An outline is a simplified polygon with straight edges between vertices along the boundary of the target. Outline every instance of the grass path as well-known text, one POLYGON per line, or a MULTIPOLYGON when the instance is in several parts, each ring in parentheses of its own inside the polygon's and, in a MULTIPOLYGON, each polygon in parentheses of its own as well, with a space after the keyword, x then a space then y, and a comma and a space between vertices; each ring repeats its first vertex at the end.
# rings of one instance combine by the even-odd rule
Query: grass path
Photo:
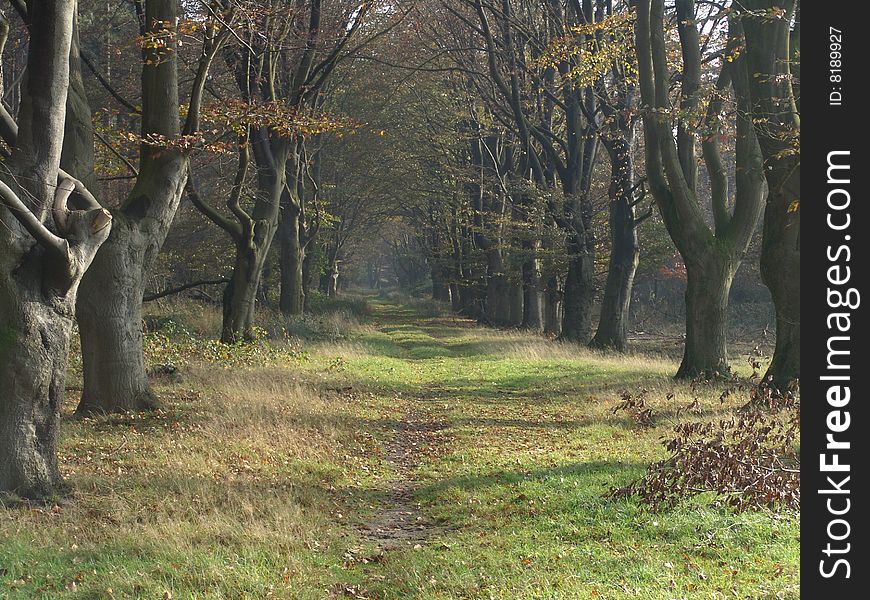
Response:
MULTIPOLYGON (((386 447, 400 447, 395 487, 383 491, 380 519, 397 509, 428 525, 408 539, 376 540, 375 560, 354 565, 362 595, 396 598, 657 598, 704 597, 797 598, 798 548, 796 519, 763 514, 737 514, 696 503, 662 515, 643 511, 634 503, 604 501, 605 491, 640 474, 649 462, 662 456, 659 440, 672 426, 678 406, 686 406, 697 395, 687 386, 675 386, 669 377, 675 367, 671 362, 640 356, 615 359, 519 334, 487 330, 453 317, 423 318, 408 307, 377 305, 376 330, 363 337, 368 351, 348 357, 347 369, 356 381, 366 381, 391 399, 387 414, 400 422, 410 417, 411 431, 423 423, 438 435, 424 435, 409 444, 406 428, 400 428, 386 447), (647 389, 658 416, 656 427, 643 428, 612 412, 623 390, 636 390, 647 389), (391 490, 401 490, 397 503, 391 490)), ((716 389, 700 391, 699 398, 707 416, 722 411, 716 389)))
POLYGON ((419 308, 375 300, 371 319, 344 340, 307 343, 305 360, 270 367, 221 369, 209 364, 191 365, 181 380, 161 382, 167 409, 156 415, 134 415, 82 421, 64 417, 61 457, 65 474, 78 491, 71 506, 0 510, 0 598, 183 598, 562 599, 799 598, 799 527, 797 515, 737 514, 705 502, 692 502, 668 512, 651 513, 632 501, 606 500, 605 493, 641 474, 649 463, 663 456, 660 440, 680 418, 679 409, 697 398, 707 419, 724 411, 717 388, 697 389, 672 383, 673 362, 642 356, 611 357, 521 333, 490 330, 450 316, 427 316, 419 308), (647 428, 614 411, 624 389, 636 394, 643 388, 656 417, 647 428))

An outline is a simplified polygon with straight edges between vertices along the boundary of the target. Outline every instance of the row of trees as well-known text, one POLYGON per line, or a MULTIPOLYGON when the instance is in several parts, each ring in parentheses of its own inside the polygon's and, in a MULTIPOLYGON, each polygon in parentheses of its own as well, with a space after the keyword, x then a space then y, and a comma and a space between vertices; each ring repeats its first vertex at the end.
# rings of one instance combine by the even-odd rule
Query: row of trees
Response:
POLYGON ((258 302, 269 301, 277 277, 277 306, 286 316, 305 312, 314 285, 334 295, 345 263, 365 264, 371 286, 381 278, 377 253, 391 253, 399 280, 416 284, 422 264, 428 267, 434 297, 485 322, 559 334, 565 340, 616 350, 626 349, 628 316, 644 221, 662 222, 685 263, 687 277, 686 346, 679 377, 713 376, 726 373, 725 310, 732 280, 763 213, 762 274, 777 307, 777 347, 770 375, 779 386, 799 377, 799 97, 796 77, 800 21, 796 2, 748 1, 735 5, 655 0, 421 0, 381 4, 343 0, 126 0, 115 6, 79 6, 74 0, 11 0, 0 22, 3 55, 0 196, 0 457, 0 489, 31 498, 48 498, 62 487, 56 456, 57 430, 73 324, 78 323, 85 374, 79 413, 152 409, 157 405, 143 361, 142 303, 166 242, 188 260, 204 247, 211 281, 225 276, 222 339, 231 343, 252 336, 258 302), (600 315, 596 323, 597 272, 606 263, 600 315))
MULTIPOLYGON (((434 298, 451 301, 454 309, 487 322, 558 333, 561 339, 624 351, 633 285, 640 253, 639 226, 651 216, 662 222, 686 269, 686 343, 678 378, 713 377, 729 373, 725 322, 731 285, 763 216, 762 275, 776 304, 777 347, 768 378, 781 387, 799 377, 799 5, 795 2, 697 3, 689 0, 634 2, 611 0, 443 0, 418 6, 419 17, 404 43, 421 49, 414 63, 391 64, 428 80, 433 107, 421 119, 419 136, 440 146, 420 160, 429 193, 421 195, 409 220, 417 228, 430 269, 434 298), (608 264, 602 291, 596 285, 596 267, 608 264), (602 296, 596 324, 595 299, 602 296)), ((389 65, 390 49, 384 55, 370 54, 366 60, 389 65)))
POLYGON ((275 233, 281 231, 282 306, 288 314, 303 310, 300 271, 311 221, 304 206, 318 182, 309 172, 307 143, 337 125, 320 111, 324 89, 337 64, 361 44, 359 30, 374 8, 373 3, 265 0, 261 2, 136 0, 109 7, 80 6, 73 0, 12 0, 2 19, 3 45, 11 34, 16 42, 3 79, 13 87, 2 95, 18 102, 2 110, 3 164, 0 173, 0 222, 0 439, 0 489, 31 498, 48 498, 62 487, 56 456, 57 431, 73 322, 79 323, 85 383, 77 413, 152 409, 157 403, 147 379, 143 354, 142 305, 146 282, 184 195, 233 239, 236 257, 224 300, 224 340, 233 342, 250 334, 259 279, 275 233), (229 188, 198 186, 198 174, 230 152, 238 156, 235 181, 229 188), (83 64, 98 84, 108 110, 93 116, 84 81, 83 64), (205 197, 224 193, 227 211, 221 213, 205 197), (95 142, 112 156, 96 164, 95 142), (115 161, 127 169, 123 175, 109 175, 115 161))

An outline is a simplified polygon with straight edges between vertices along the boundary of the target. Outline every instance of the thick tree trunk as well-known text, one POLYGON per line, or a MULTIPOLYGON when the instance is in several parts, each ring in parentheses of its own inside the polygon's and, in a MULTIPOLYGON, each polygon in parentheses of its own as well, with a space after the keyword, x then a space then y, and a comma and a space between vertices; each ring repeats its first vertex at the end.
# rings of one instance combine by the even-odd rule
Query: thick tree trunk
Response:
POLYGON ((2 171, 5 180, 0 187, 0 312, 0 492, 10 492, 29 499, 45 501, 64 491, 56 457, 59 416, 65 393, 65 379, 76 294, 82 277, 108 234, 111 221, 109 213, 93 205, 87 210, 69 210, 67 199, 75 186, 81 194, 86 190, 66 177, 58 183, 68 90, 70 86, 69 59, 72 42, 75 2, 28 2, 30 44, 17 125, 3 109, 2 137, 11 151, 2 171))
POLYGON ((524 290, 521 282, 510 280, 508 283, 509 324, 511 327, 521 327, 523 322, 524 302, 524 290))
MULTIPOLYGON (((793 195, 771 190, 765 210, 761 262, 761 274, 764 282, 770 290, 776 311, 776 345, 773 359, 765 378, 780 389, 785 389, 795 380, 800 378, 800 222, 799 209, 790 211, 793 195)), ((799 171, 796 176, 799 181, 799 171)))
POLYGON ((595 294, 594 281, 594 258, 590 253, 580 250, 578 244, 570 243, 569 248, 570 255, 568 269, 564 286, 562 326, 561 336, 563 340, 581 343, 587 343, 591 335, 593 325, 592 314, 595 294))
MULTIPOLYGON (((285 190, 289 144, 282 138, 265 128, 254 132, 251 145, 258 169, 257 178, 257 193, 252 211, 239 219, 241 227, 232 234, 237 248, 233 273, 223 297, 223 319, 221 341, 228 343, 252 339, 257 292, 262 272, 279 225, 280 208, 285 205, 285 190)), ((300 256, 298 283, 301 291, 301 260, 300 256)), ((239 163, 243 173, 245 164, 239 163)), ((293 154, 293 159, 298 160, 298 154, 293 154)), ((282 289, 284 271, 282 267, 282 289)), ((300 310, 302 300, 300 296, 299 301, 300 310)))
POLYGON ((547 278, 546 288, 544 292, 543 317, 544 317, 544 333, 548 335, 555 335, 557 336, 561 334, 561 296, 558 289, 558 279, 553 275, 547 278))
POLYGON ((610 152, 615 159, 612 164, 614 179, 611 185, 610 220, 611 250, 598 328, 589 345, 594 348, 616 350, 624 353, 627 347, 627 334, 633 283, 639 260, 639 249, 635 217, 633 208, 632 177, 628 148, 616 148, 610 152))
POLYGON ((280 299, 280 311, 287 316, 303 314, 305 300, 303 278, 304 248, 299 235, 299 213, 286 206, 282 214, 278 232, 280 240, 281 290, 280 299))
MULTIPOLYGON (((82 348, 84 387, 77 411, 81 413, 149 410, 157 407, 157 399, 150 389, 146 375, 142 346, 143 340, 141 306, 144 291, 145 255, 148 242, 133 222, 118 214, 115 219, 112 233, 95 259, 88 274, 82 284, 76 309, 82 348)), ((94 182, 93 130, 90 111, 80 73, 77 35, 73 37, 71 57, 71 80, 61 166, 84 181, 94 182)))
MULTIPOLYGON (((84 366, 84 387, 82 401, 76 412, 117 412, 152 408, 155 402, 145 374, 141 327, 141 305, 145 275, 162 246, 178 207, 187 181, 188 159, 178 148, 152 146, 144 143, 140 145, 139 173, 133 188, 121 207, 114 211, 115 227, 82 281, 76 313, 79 320, 84 366)), ((147 47, 142 70, 142 135, 154 134, 171 139, 179 134, 176 35, 169 35, 164 48, 147 47)), ((152 33, 175 27, 179 9, 176 0, 156 0, 145 5, 146 28, 152 33)))
POLYGON ((223 316, 221 341, 225 343, 233 343, 239 341, 252 339, 257 288, 260 270, 257 264, 256 252, 248 249, 238 249, 232 279, 224 290, 223 301, 223 316))
POLYGON ((0 273, 0 350, 0 380, 3 384, 0 396, 0 491, 11 492, 25 498, 46 500, 63 491, 62 482, 57 463, 56 451, 60 409, 64 398, 66 367, 72 323, 72 302, 59 298, 47 303, 42 297, 40 270, 38 264, 29 264, 15 277, 6 278, 7 273, 0 273))
POLYGON ((712 378, 726 377, 730 372, 727 355, 726 338, 728 297, 736 268, 730 258, 712 250, 707 253, 702 262, 687 264, 686 315, 686 338, 683 359, 676 375, 677 379, 712 378))
MULTIPOLYGON (((0 236, 0 458, 0 492, 11 492, 26 498, 45 501, 64 491, 57 465, 56 448, 60 412, 65 395, 65 380, 76 297, 81 275, 87 270, 97 250, 107 237, 111 220, 108 212, 98 208, 67 212, 66 217, 54 217, 69 237, 60 243, 66 256, 60 257, 53 246, 50 252, 19 228, 15 218, 0 203, 0 220, 6 224, 9 237, 0 236)), ((30 184, 30 198, 38 198, 34 191, 40 187, 30 184)), ((22 202, 15 210, 28 211, 22 202)))
POLYGON ((589 345, 594 348, 607 349, 625 352, 627 348, 628 327, 633 283, 639 260, 639 254, 636 236, 623 231, 616 234, 624 237, 618 241, 615 234, 605 287, 598 328, 589 345))
MULTIPOLYGON (((543 300, 541 290, 539 262, 537 258, 532 257, 524 261, 522 265, 522 316, 521 327, 538 332, 543 329, 544 315, 543 300)), ((535 245, 529 244, 526 250, 536 251, 535 245)))
POLYGON ((143 162, 137 183, 128 201, 132 201, 128 208, 115 211, 111 234, 100 250, 82 281, 75 313, 80 326, 84 377, 82 399, 77 410, 78 414, 151 410, 158 404, 147 378, 144 359, 141 308, 145 277, 165 239, 181 198, 186 182, 186 158, 177 153, 164 151, 161 157, 143 162), (142 203, 142 198, 152 199, 142 203), (143 207, 146 214, 138 212, 143 207))
POLYGON ((142 308, 146 254, 150 241, 139 229, 135 222, 118 215, 115 220, 111 236, 99 253, 84 280, 76 309, 82 348, 84 386, 77 413, 82 414, 153 410, 158 407, 158 399, 151 390, 147 376, 143 351, 142 308))
POLYGON ((765 16, 773 3, 763 0, 751 0, 741 7, 749 72, 755 75, 748 80, 752 119, 765 160, 764 171, 768 182, 769 192, 765 210, 761 263, 762 278, 770 290, 776 311, 776 349, 765 379, 780 389, 785 389, 795 380, 800 378, 800 154, 794 150, 793 141, 800 132, 800 70, 798 57, 800 52, 800 3, 790 0, 780 3, 786 12, 785 19, 770 19, 765 16))
POLYGON ((487 262, 486 309, 486 319, 493 325, 510 325, 510 287, 507 275, 504 271, 504 262, 500 251, 496 249, 487 250, 487 262))

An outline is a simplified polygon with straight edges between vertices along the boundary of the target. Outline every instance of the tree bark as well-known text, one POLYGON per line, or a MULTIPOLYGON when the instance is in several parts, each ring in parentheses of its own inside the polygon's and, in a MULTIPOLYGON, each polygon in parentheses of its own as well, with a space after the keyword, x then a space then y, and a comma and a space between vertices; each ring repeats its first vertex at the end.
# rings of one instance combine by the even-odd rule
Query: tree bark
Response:
POLYGON ((0 491, 39 501, 48 501, 64 490, 57 462, 57 442, 60 410, 65 396, 65 379, 75 300, 81 277, 89 267, 96 251, 109 233, 111 216, 90 200, 87 210, 68 210, 67 200, 74 189, 85 199, 93 198, 84 186, 60 171, 67 98, 70 85, 69 60, 76 2, 69 0, 34 0, 28 4, 30 42, 27 55, 26 79, 19 111, 20 128, 2 107, 2 137, 11 150, 0 187, 0 322, 0 491))
POLYGON ((555 275, 552 275, 547 278, 546 287, 544 294, 544 304, 543 308, 544 320, 544 333, 548 335, 553 335, 557 336, 561 334, 561 295, 558 288, 558 281, 555 275))
POLYGON ((508 324, 512 327, 521 327, 523 322, 524 302, 524 290, 521 281, 515 281, 509 278, 508 285, 508 299, 509 315, 508 324))
POLYGON ((65 378, 72 323, 71 303, 63 298, 53 306, 42 297, 39 273, 31 271, 21 278, 7 278, 8 273, 4 267, 0 282, 0 313, 3 317, 0 327, 0 380, 3 390, 0 394, 0 474, 0 492, 11 492, 25 498, 46 499, 64 491, 57 461, 57 441, 60 411, 65 392, 65 378))
POLYGON ((686 379, 703 378, 707 379, 726 377, 729 373, 726 337, 728 298, 736 267, 727 252, 723 253, 713 249, 700 261, 687 264, 686 313, 686 338, 683 359, 675 377, 686 379))
POLYGON ((592 315, 595 295, 594 280, 594 257, 585 250, 585 244, 580 244, 575 240, 571 240, 568 245, 569 251, 569 264, 564 286, 562 326, 561 331, 561 339, 574 342, 585 343, 589 340, 593 328, 592 315))
POLYGON ((539 246, 539 242, 529 242, 524 244, 524 250, 532 255, 522 262, 522 315, 521 326, 526 329, 537 332, 542 331, 544 322, 543 311, 543 301, 541 289, 541 282, 539 261, 535 256, 539 246))
POLYGON ((609 219, 611 239, 611 250, 598 328, 590 344, 591 348, 612 349, 623 353, 627 348, 627 334, 633 283, 639 260, 639 247, 634 210, 633 175, 630 144, 625 139, 605 141, 611 160, 610 212, 609 219))
POLYGON ((791 208, 795 197, 790 190, 796 187, 799 194, 799 166, 793 173, 794 182, 789 186, 783 186, 770 191, 765 210, 761 260, 761 273, 763 281, 770 291, 776 311, 776 344, 773 359, 764 379, 771 382, 778 388, 784 391, 795 380, 800 378, 800 211, 791 208))
MULTIPOLYGON (((731 283, 760 217, 764 192, 763 159, 751 120, 748 74, 743 53, 723 65, 703 123, 707 130, 701 145, 711 183, 710 189, 714 228, 710 229, 701 211, 691 172, 695 169, 693 127, 681 127, 678 143, 674 144, 671 115, 666 36, 664 22, 665 0, 643 0, 638 3, 636 26, 639 80, 644 104, 656 108, 644 114, 646 173, 664 222, 687 267, 686 318, 686 344, 683 360, 677 374, 677 378, 718 377, 728 374, 725 317, 731 283), (723 108, 722 98, 728 87, 732 87, 737 102, 733 209, 729 207, 728 176, 718 148, 723 108)), ((675 5, 679 26, 683 62, 682 109, 697 107, 698 99, 692 90, 697 90, 701 59, 693 0, 676 0, 675 5)), ((729 20, 728 52, 735 52, 742 38, 740 19, 729 20)))
POLYGON ((187 180, 186 171, 187 159, 178 152, 164 151, 161 156, 143 160, 139 176, 126 206, 114 212, 116 225, 83 279, 75 314, 80 325, 84 381, 81 401, 77 409, 77 414, 153 410, 159 404, 147 378, 143 351, 142 300, 145 289, 145 278, 164 241, 180 201, 187 180), (151 201, 143 204, 139 199, 151 201))
POLYGON ((84 385, 77 413, 82 414, 152 410, 158 407, 158 399, 152 391, 147 377, 143 351, 142 306, 146 253, 151 241, 139 229, 137 222, 116 214, 112 233, 83 281, 82 290, 76 308, 82 351, 84 385))
POLYGON ((223 302, 223 316, 221 342, 228 343, 254 339, 253 330, 257 291, 265 259, 262 245, 256 243, 250 244, 243 243, 237 244, 234 268, 231 280, 224 291, 223 302))
MULTIPOLYGON (((238 235, 234 236, 236 244, 236 253, 233 274, 223 296, 223 320, 221 340, 227 344, 252 338, 257 292, 260 278, 278 227, 278 208, 286 183, 284 165, 287 161, 287 143, 279 139, 270 141, 268 132, 260 132, 254 145, 258 166, 258 189, 254 208, 250 215, 245 215, 238 235)), ((301 260, 299 264, 300 274, 298 281, 301 287, 301 260)))
POLYGON ((624 203, 611 203, 611 228, 612 244, 598 328, 590 344, 591 348, 610 349, 625 352, 627 348, 628 325, 633 284, 635 275, 639 262, 639 247, 633 215, 626 217, 624 203))
POLYGON ((280 241, 280 272, 281 278, 280 307, 281 313, 288 316, 301 314, 304 310, 305 298, 303 280, 303 265, 305 258, 304 248, 300 236, 300 212, 287 202, 282 213, 278 234, 280 241))
MULTIPOLYGON (((309 250, 305 254, 302 265, 303 307, 303 312, 309 312, 311 309, 310 301, 311 303, 311 285, 314 275, 314 264, 315 253, 309 250)), ((318 248, 315 246, 309 246, 309 248, 318 248)))
MULTIPOLYGON (((157 402, 145 374, 141 324, 141 307, 145 278, 165 239, 180 202, 187 181, 188 157, 179 149, 141 143, 139 173, 133 188, 121 207, 113 212, 117 225, 83 280, 76 311, 79 322, 84 364, 84 388, 77 414, 153 409, 157 402)), ((177 49, 174 35, 169 37, 166 48, 144 48, 141 80, 142 94, 142 136, 153 134, 172 140, 183 132, 178 117, 177 49)), ((151 32, 162 32, 168 22, 174 28, 179 10, 177 0, 153 0, 145 5, 145 25, 151 32)), ((198 127, 197 107, 212 54, 200 67, 191 97, 191 106, 184 128, 184 133, 193 133, 198 127)))
POLYGON ((800 377, 800 155, 794 141, 799 139, 800 128, 799 105, 800 101, 799 84, 792 75, 799 79, 799 61, 793 60, 799 55, 800 39, 800 4, 795 1, 750 0, 740 9, 749 13, 743 15, 749 76, 748 87, 755 130, 765 161, 765 173, 769 190, 764 216, 761 264, 762 279, 770 290, 776 312, 776 346, 772 362, 764 379, 783 390, 800 377), (764 15, 775 6, 786 10, 785 18, 771 19, 764 15), (793 16, 795 25, 790 29, 793 16))
POLYGON ((505 267, 501 251, 495 248, 490 248, 487 252, 487 274, 486 297, 486 319, 493 325, 510 325, 510 287, 507 275, 504 271, 505 267))

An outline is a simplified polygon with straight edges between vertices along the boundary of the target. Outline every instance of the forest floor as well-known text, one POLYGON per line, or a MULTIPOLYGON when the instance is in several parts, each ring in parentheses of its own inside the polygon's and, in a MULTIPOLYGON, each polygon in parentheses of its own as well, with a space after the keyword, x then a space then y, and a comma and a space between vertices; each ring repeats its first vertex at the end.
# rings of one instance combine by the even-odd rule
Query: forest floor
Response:
POLYGON ((72 498, 51 507, 0 506, 0 598, 191 598, 563 599, 799 598, 799 518, 791 513, 735 512, 701 498, 662 512, 649 511, 634 500, 606 499, 607 491, 642 475, 648 464, 667 456, 660 442, 685 415, 679 409, 698 399, 704 418, 715 418, 746 400, 734 397, 720 403, 721 388, 674 383, 675 362, 651 355, 608 356, 526 334, 482 328, 421 304, 372 299, 370 314, 357 318, 344 312, 301 321, 297 328, 327 335, 228 350, 202 336, 216 327, 217 311, 170 305, 160 308, 163 330, 148 337, 148 357, 151 364, 174 363, 179 374, 156 376, 155 383, 166 405, 160 412, 77 419, 71 416, 82 384, 75 360, 71 368, 69 402, 64 408, 60 452, 63 473, 73 488, 72 498), (654 416, 650 425, 613 411, 624 390, 636 395, 643 389, 654 416))

